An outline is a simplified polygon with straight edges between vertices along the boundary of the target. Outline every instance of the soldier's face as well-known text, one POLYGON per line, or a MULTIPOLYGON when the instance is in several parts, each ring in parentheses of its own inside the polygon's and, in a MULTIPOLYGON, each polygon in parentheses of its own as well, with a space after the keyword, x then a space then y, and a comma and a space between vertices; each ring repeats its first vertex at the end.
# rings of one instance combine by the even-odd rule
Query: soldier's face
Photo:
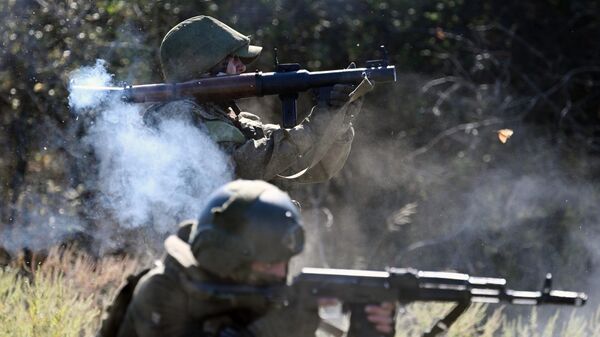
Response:
POLYGON ((287 261, 273 263, 257 262, 256 261, 251 264, 251 269, 254 275, 258 277, 275 282, 285 281, 287 274, 288 265, 287 261))
POLYGON ((226 73, 232 75, 240 74, 244 72, 246 69, 246 67, 242 61, 236 56, 229 56, 226 60, 227 65, 226 68, 226 73))

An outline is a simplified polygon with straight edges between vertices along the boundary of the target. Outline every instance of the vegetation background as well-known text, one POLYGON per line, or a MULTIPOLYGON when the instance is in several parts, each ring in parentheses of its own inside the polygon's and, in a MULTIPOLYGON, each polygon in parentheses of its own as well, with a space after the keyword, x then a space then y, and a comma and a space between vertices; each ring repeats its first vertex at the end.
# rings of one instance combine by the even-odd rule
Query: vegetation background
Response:
MULTIPOLYGON (((113 221, 107 215, 96 212, 94 152, 82 145, 81 138, 92 121, 75 117, 68 109, 68 82, 71 72, 102 58, 115 79, 135 84, 161 82, 157 47, 165 33, 179 21, 200 14, 212 15, 250 35, 255 43, 265 47, 262 57, 252 66, 267 71, 273 68, 272 48, 277 47, 281 62, 298 62, 311 70, 343 68, 351 61, 361 62, 379 57, 379 46, 385 43, 391 63, 399 69, 397 85, 382 85, 366 99, 364 111, 357 121, 354 147, 346 166, 331 183, 298 188, 291 193, 302 201, 311 236, 310 263, 335 267, 381 268, 390 265, 409 265, 423 269, 453 269, 475 274, 506 276, 515 288, 539 288, 544 274, 553 271, 558 287, 586 290, 592 295, 592 308, 596 308, 600 220, 600 182, 598 178, 600 139, 600 37, 599 3, 585 0, 552 0, 522 1, 504 0, 274 1, 93 1, 4 0, 0 2, 0 152, 0 243, 14 256, 24 246, 36 251, 67 240, 84 241, 92 256, 102 254, 96 232, 113 221), (498 140, 498 129, 512 129, 515 133, 505 144, 498 140)), ((240 102, 245 108, 277 123, 279 105, 275 100, 263 98, 240 102)), ((111 243, 112 252, 128 242, 111 243)), ((310 98, 303 96, 301 103, 306 109, 310 98)))

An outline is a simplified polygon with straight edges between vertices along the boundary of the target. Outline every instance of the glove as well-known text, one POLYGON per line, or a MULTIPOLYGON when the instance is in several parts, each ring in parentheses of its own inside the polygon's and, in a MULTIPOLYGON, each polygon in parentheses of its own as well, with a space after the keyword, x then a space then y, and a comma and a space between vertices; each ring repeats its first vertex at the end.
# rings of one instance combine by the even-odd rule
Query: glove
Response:
MULTIPOLYGON (((370 82, 368 78, 364 78, 362 82, 358 86, 340 85, 335 85, 330 95, 330 106, 339 108, 345 105, 346 107, 344 122, 342 128, 342 135, 346 134, 352 122, 358 115, 361 111, 364 99, 364 95, 373 90, 374 87, 372 82, 370 82)), ((356 68, 356 65, 352 62, 347 68, 349 69, 356 68)))
POLYGON ((329 106, 333 108, 341 108, 345 104, 350 101, 350 93, 354 91, 354 86, 345 84, 337 84, 333 86, 330 95, 329 106))
POLYGON ((277 309, 273 309, 264 316, 255 321, 249 326, 249 330, 255 337, 280 337, 284 335, 288 337, 312 337, 317 329, 320 321, 317 305, 306 306, 297 302, 283 308, 277 309))
MULTIPOLYGON (((356 86, 344 84, 337 84, 333 86, 333 87, 330 93, 329 105, 334 108, 340 108, 345 104, 350 101, 350 95, 354 90, 356 86)), ((347 68, 348 69, 352 69, 356 68, 355 62, 351 62, 347 68)))

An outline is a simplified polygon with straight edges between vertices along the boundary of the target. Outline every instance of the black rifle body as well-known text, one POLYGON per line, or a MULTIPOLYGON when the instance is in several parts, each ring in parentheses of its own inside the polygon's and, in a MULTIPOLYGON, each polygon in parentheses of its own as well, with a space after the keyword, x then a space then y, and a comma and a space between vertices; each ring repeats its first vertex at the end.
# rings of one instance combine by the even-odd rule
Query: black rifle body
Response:
POLYGON ((473 302, 494 303, 505 302, 513 304, 532 305, 548 304, 581 306, 587 301, 586 293, 551 289, 551 279, 547 278, 544 287, 541 291, 521 291, 508 289, 504 278, 474 277, 467 274, 451 272, 423 271, 407 268, 391 268, 386 271, 375 271, 317 268, 304 268, 300 274, 295 277, 290 285, 283 286, 257 287, 243 285, 199 284, 203 291, 218 297, 243 296, 255 295, 262 296, 269 301, 283 303, 295 300, 306 300, 310 298, 336 298, 347 303, 375 303, 385 301, 397 301, 401 303, 410 303, 416 301, 455 302, 473 302))
POLYGON ((342 270, 337 269, 305 268, 294 280, 287 293, 305 298, 309 296, 316 297, 335 297, 345 302, 360 303, 370 303, 394 300, 403 303, 418 301, 461 302, 465 301, 490 303, 507 302, 513 304, 535 305, 544 304, 559 304, 580 306, 584 304, 587 298, 585 294, 568 291, 552 290, 549 283, 540 291, 519 291, 506 288, 506 280, 501 278, 475 277, 463 273, 445 272, 419 271, 414 269, 394 268, 384 271, 342 270))
POLYGON ((198 290, 218 298, 234 300, 238 303, 269 303, 276 306, 283 306, 294 301, 309 302, 324 298, 337 298, 352 312, 350 329, 352 336, 385 336, 376 332, 364 313, 364 305, 395 301, 405 304, 417 301, 453 302, 458 305, 443 319, 423 336, 436 336, 448 327, 468 308, 468 304, 473 302, 488 303, 497 303, 504 302, 512 304, 533 305, 547 304, 581 306, 587 302, 587 295, 580 292, 553 290, 551 275, 547 275, 541 291, 521 291, 508 289, 504 278, 474 277, 467 274, 451 272, 423 271, 407 268, 391 268, 385 271, 347 270, 343 269, 305 268, 294 278, 290 285, 263 287, 211 284, 204 283, 196 284, 198 290))

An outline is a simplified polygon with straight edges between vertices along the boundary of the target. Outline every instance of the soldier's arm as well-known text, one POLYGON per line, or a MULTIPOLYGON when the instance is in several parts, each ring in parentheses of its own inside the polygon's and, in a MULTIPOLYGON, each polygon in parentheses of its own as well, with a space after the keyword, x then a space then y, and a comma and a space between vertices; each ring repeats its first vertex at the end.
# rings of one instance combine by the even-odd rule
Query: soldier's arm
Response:
POLYGON ((349 122, 349 115, 359 102, 355 102, 339 108, 328 107, 323 104, 317 105, 306 119, 299 125, 291 129, 285 129, 277 128, 268 132, 266 137, 256 140, 249 140, 236 148, 233 152, 233 157, 236 163, 236 173, 240 178, 271 180, 280 176, 290 176, 300 172, 306 171, 297 181, 308 182, 327 180, 341 169, 348 155, 354 134, 349 122))
MULTIPOLYGON (((326 181, 334 177, 343 167, 349 155, 354 135, 354 130, 351 126, 343 135, 334 142, 325 154, 322 159, 315 164, 303 174, 298 177, 293 179, 294 182, 301 183, 313 183, 326 181)), ((294 174, 294 168, 283 174, 282 176, 286 176, 294 174)))

